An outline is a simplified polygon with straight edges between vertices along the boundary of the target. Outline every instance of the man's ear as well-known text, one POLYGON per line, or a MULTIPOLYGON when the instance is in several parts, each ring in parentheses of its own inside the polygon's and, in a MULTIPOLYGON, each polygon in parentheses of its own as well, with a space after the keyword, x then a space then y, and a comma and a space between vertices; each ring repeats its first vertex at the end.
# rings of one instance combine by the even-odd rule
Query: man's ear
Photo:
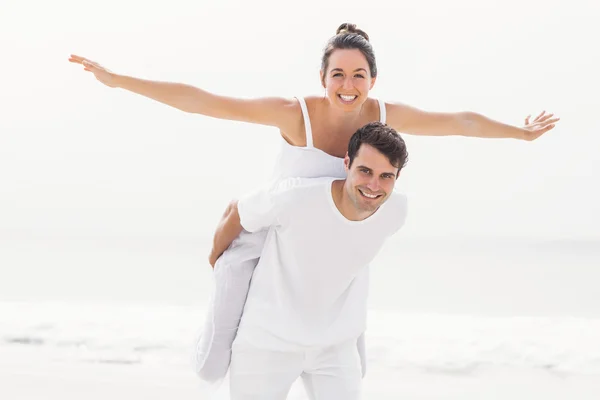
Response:
POLYGON ((350 167, 350 159, 348 154, 347 151, 344 160, 345 171, 348 172, 348 171, 350 167))

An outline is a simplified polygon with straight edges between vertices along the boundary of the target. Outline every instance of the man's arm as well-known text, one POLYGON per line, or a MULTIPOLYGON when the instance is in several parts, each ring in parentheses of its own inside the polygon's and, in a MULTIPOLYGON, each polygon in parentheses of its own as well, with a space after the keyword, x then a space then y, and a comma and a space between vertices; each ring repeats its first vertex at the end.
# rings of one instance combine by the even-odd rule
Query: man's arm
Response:
POLYGON ((279 224, 279 218, 283 207, 286 202, 282 197, 290 198, 284 195, 295 181, 292 178, 278 183, 274 187, 269 184, 243 196, 237 201, 232 201, 228 206, 216 230, 213 241, 213 246, 209 258, 209 262, 213 268, 217 260, 231 244, 236 237, 244 230, 250 232, 255 232, 279 224))
POLYGON ((238 201, 234 200, 229 204, 216 229, 213 241, 213 246, 209 258, 209 262, 213 269, 217 260, 230 245, 237 236, 242 232, 243 228, 241 224, 238 208, 238 201))

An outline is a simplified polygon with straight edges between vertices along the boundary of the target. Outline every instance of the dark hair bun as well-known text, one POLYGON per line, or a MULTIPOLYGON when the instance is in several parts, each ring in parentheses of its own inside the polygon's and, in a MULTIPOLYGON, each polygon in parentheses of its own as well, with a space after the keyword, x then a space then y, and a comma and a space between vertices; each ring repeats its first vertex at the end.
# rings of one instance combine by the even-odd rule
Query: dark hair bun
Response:
POLYGON ((347 23, 343 23, 337 28, 336 35, 339 34, 355 34, 359 35, 363 37, 368 41, 369 41, 369 37, 367 33, 362 30, 356 28, 356 24, 347 23))

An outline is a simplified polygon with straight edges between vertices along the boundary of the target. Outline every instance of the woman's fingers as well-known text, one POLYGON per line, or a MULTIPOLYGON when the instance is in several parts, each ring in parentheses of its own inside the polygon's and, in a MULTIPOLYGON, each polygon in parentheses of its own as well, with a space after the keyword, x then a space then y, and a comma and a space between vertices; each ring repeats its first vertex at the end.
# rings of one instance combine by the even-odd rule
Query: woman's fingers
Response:
POLYGON ((534 122, 538 122, 539 119, 544 116, 545 112, 545 110, 543 110, 534 120, 534 122))
POLYGON ((552 119, 544 120, 543 123, 544 126, 550 125, 551 124, 552 126, 561 119, 559 118, 554 118, 552 119))
POLYGON ((543 117, 538 120, 538 122, 543 122, 547 120, 553 116, 554 116, 553 112, 552 114, 547 114, 543 116, 543 117))
POLYGON ((83 63, 81 62, 86 58, 78 56, 73 54, 71 54, 69 58, 69 61, 75 63, 83 63))
POLYGON ((86 62, 93 65, 97 66, 99 65, 95 62, 84 57, 79 56, 75 55, 72 54, 69 58, 69 61, 75 63, 77 63, 85 65, 86 62))

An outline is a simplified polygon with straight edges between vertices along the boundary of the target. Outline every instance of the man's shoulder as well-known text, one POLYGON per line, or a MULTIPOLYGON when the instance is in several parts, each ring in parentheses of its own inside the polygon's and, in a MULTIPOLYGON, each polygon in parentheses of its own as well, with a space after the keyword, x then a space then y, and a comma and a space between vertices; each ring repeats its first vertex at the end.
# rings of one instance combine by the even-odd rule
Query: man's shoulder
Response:
POLYGON ((388 200, 389 203, 393 204, 393 206, 397 207, 401 207, 405 208, 407 205, 407 197, 405 194, 394 191, 393 190, 388 200))
POLYGON ((294 177, 284 179, 276 183, 273 188, 273 192, 280 195, 284 195, 288 194, 295 195, 302 193, 309 193, 320 190, 328 185, 330 186, 334 178, 329 177, 315 178, 308 178, 294 177))
POLYGON ((393 233, 400 229, 405 223, 407 216, 407 197, 405 194, 393 191, 386 202, 386 205, 384 210, 385 218, 389 223, 391 228, 391 232, 393 233))
POLYGON ((299 215, 303 212, 312 213, 316 207, 320 207, 326 200, 327 187, 331 188, 331 182, 336 178, 301 178, 295 177, 293 178, 287 178, 271 184, 268 194, 271 205, 281 213, 285 213, 290 210, 293 210, 295 215, 299 215))
POLYGON ((243 227, 247 230, 251 231, 283 221, 292 209, 297 215, 299 210, 310 211, 326 198, 326 184, 331 188, 331 183, 334 178, 289 178, 284 180, 270 181, 259 188, 242 196, 238 202, 237 207, 243 227), (319 191, 324 196, 318 196, 319 191))

